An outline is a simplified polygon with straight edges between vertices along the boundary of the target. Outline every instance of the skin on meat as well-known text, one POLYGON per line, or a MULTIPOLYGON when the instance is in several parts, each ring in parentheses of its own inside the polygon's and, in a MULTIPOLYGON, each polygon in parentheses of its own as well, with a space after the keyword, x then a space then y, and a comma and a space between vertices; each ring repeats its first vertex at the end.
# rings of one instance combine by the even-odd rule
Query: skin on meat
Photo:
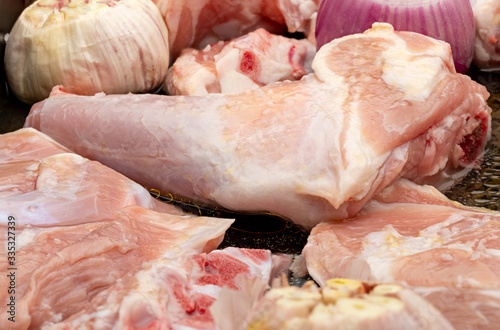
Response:
POLYGON ((429 183, 442 187, 453 182, 453 175, 460 174, 477 165, 490 134, 491 110, 485 101, 489 95, 485 87, 455 72, 449 45, 415 33, 394 31, 391 25, 377 23, 372 30, 333 41, 319 50, 311 64, 314 72, 297 81, 286 81, 232 95, 212 94, 202 96, 112 95, 78 96, 66 93, 60 87, 53 90, 51 97, 33 106, 24 126, 37 128, 81 155, 101 162, 145 186, 176 194, 197 202, 219 205, 229 209, 243 211, 268 211, 287 218, 309 230, 321 221, 347 218, 356 214, 372 196, 401 176, 419 183, 429 183))

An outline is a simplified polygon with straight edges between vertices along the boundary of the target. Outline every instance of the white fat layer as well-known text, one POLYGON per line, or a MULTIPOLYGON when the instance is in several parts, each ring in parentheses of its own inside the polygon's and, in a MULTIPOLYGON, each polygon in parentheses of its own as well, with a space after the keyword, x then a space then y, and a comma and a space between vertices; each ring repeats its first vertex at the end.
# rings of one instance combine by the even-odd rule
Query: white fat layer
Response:
POLYGON ((75 154, 59 154, 57 155, 51 156, 41 161, 40 172, 37 181, 37 190, 50 198, 58 198, 70 200, 76 200, 77 198, 76 194, 81 188, 82 183, 87 173, 81 166, 88 161, 82 157, 75 154), (60 169, 54 168, 53 161, 55 159, 55 166, 60 161, 66 170, 62 174, 60 169), (70 167, 63 164, 69 161, 72 163, 70 167), (46 166, 46 162, 50 159, 49 166, 46 166), (78 170, 72 170, 73 167, 78 170))
MULTIPOLYGON (((445 61, 448 55, 447 48, 436 42, 435 47, 425 47, 425 53, 419 53, 415 50, 410 50, 405 41, 401 38, 395 36, 390 39, 395 41, 396 45, 392 47, 388 47, 383 53, 384 62, 382 78, 387 84, 404 92, 406 100, 416 100, 425 101, 428 97, 439 79, 436 79, 441 72, 445 61)), ((323 46, 318 52, 316 57, 313 62, 313 68, 319 79, 326 81, 332 79, 338 79, 334 73, 327 69, 321 70, 332 48, 336 47, 338 42, 333 41, 323 46)), ((390 34, 394 34, 394 29, 390 24, 384 23, 375 23, 372 29, 368 30, 361 36, 372 37, 386 37, 390 34)), ((341 40, 360 38, 359 33, 341 38, 341 40)))
POLYGON ((215 298, 217 298, 222 288, 218 286, 210 284, 205 284, 207 285, 192 285, 192 290, 195 292, 199 293, 215 298))
POLYGON ((217 77, 210 71, 201 65, 199 69, 195 71, 191 79, 188 80, 189 83, 187 87, 187 91, 188 95, 204 95, 209 94, 206 87, 217 82, 217 77))
POLYGON ((175 330, 197 330, 197 328, 195 328, 185 325, 174 324, 173 326, 172 324, 172 329, 175 330))
POLYGON ((390 152, 380 155, 375 154, 372 148, 365 143, 361 125, 363 121, 359 117, 359 112, 356 111, 358 102, 355 99, 350 105, 352 110, 348 114, 349 118, 343 118, 344 121, 348 120, 345 143, 343 150, 345 155, 345 162, 342 167, 345 168, 344 175, 341 175, 339 179, 342 181, 342 186, 349 190, 354 189, 357 191, 352 191, 352 199, 362 199, 371 188, 375 179, 379 174, 379 170, 383 165, 389 156, 390 152))
POLYGON ((126 204, 136 205, 141 206, 145 208, 151 208, 154 202, 154 201, 149 192, 143 187, 136 182, 127 180, 126 185, 129 191, 129 199, 133 199, 126 204))
POLYGON ((21 249, 34 241, 36 236, 39 231, 40 230, 26 228, 19 233, 16 238, 16 249, 20 250, 21 249))
POLYGON ((486 249, 487 254, 488 254, 495 257, 500 257, 500 250, 498 249, 486 249))
MULTIPOLYGON (((184 92, 182 93, 189 95, 208 95, 207 86, 212 84, 217 83, 217 76, 209 70, 204 66, 196 61, 193 53, 190 57, 182 56, 177 59, 176 65, 190 67, 189 75, 183 76, 181 81, 176 82, 182 87, 180 87, 184 92)), ((207 46, 203 51, 210 51, 210 46, 207 46)))
MULTIPOLYGON (((361 255, 369 264, 375 279, 382 281, 393 281, 391 273, 392 266, 397 258, 408 256, 438 248, 446 244, 446 248, 466 251, 471 255, 471 259, 478 258, 474 253, 485 253, 487 249, 482 248, 482 242, 472 241, 464 243, 448 244, 455 236, 460 233, 460 228, 452 225, 466 219, 463 214, 452 214, 446 220, 428 227, 420 231, 418 236, 406 236, 402 235, 391 225, 387 225, 383 230, 370 233, 366 236, 363 242, 363 251, 361 255)), ((481 226, 491 220, 487 217, 480 219, 475 219, 467 230, 472 230, 481 226)), ((444 260, 453 260, 452 255, 444 253, 440 256, 444 260)), ((498 249, 494 251, 498 254, 498 249)))
POLYGON ((394 47, 390 47, 383 52, 384 64, 382 78, 385 83, 404 92, 406 100, 424 101, 428 98, 439 80, 438 77, 442 72, 443 65, 447 55, 446 48, 436 42, 435 47, 425 47, 425 56, 419 56, 420 54, 415 51, 408 48, 405 41, 400 38, 393 38, 398 44, 394 47))
POLYGON ((302 16, 306 18, 310 18, 317 10, 317 6, 315 2, 310 0, 291 0, 291 3, 298 7, 300 12, 302 16))

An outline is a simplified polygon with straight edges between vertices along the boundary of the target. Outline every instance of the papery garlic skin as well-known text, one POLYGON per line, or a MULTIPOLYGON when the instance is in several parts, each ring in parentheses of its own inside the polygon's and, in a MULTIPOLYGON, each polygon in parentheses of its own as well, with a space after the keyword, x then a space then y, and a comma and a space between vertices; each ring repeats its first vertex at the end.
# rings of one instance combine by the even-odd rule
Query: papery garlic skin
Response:
POLYGON ((5 65, 8 82, 15 96, 25 103, 33 103, 47 98, 55 85, 63 85, 65 90, 81 95, 93 95, 99 92, 110 94, 137 93, 152 91, 159 88, 167 71, 169 62, 168 31, 165 23, 157 7, 149 0, 38 0, 24 10, 12 29, 6 46, 5 65))

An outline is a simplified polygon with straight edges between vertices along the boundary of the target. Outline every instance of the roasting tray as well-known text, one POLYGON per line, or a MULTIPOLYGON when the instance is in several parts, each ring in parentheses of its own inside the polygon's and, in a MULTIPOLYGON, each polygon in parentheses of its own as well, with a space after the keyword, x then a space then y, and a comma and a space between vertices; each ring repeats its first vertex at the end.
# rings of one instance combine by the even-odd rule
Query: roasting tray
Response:
MULTIPOLYGON (((155 197, 161 199, 166 202, 177 205, 189 212, 202 215, 228 217, 237 219, 231 228, 226 233, 225 238, 220 247, 235 246, 239 247, 268 249, 275 253, 283 253, 295 255, 300 254, 307 240, 307 232, 290 222, 270 214, 240 214, 218 209, 197 205, 185 200, 171 195, 166 192, 159 192, 153 189, 150 193, 155 197)), ((500 210, 500 73, 482 72, 473 67, 467 73, 472 79, 486 86, 491 95, 488 101, 493 110, 492 127, 492 138, 489 142, 481 167, 473 170, 464 178, 445 193, 451 199, 466 205, 483 207, 495 210, 500 210)), ((25 119, 29 112, 30 106, 22 103, 10 94, 3 68, 0 75, 0 134, 16 130, 22 127, 25 119)))

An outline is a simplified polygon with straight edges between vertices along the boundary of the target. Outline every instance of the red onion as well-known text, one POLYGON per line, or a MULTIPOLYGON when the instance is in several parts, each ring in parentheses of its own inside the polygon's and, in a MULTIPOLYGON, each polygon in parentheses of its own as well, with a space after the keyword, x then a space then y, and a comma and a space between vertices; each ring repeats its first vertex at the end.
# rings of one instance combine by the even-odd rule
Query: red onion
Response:
POLYGON ((470 66, 474 52, 475 34, 475 26, 473 12, 470 0, 322 0, 318 9, 316 28, 317 49, 334 39, 356 33, 361 33, 370 28, 374 22, 386 22, 392 24, 396 31, 411 31, 420 33, 450 43, 457 73, 465 73, 470 66))

